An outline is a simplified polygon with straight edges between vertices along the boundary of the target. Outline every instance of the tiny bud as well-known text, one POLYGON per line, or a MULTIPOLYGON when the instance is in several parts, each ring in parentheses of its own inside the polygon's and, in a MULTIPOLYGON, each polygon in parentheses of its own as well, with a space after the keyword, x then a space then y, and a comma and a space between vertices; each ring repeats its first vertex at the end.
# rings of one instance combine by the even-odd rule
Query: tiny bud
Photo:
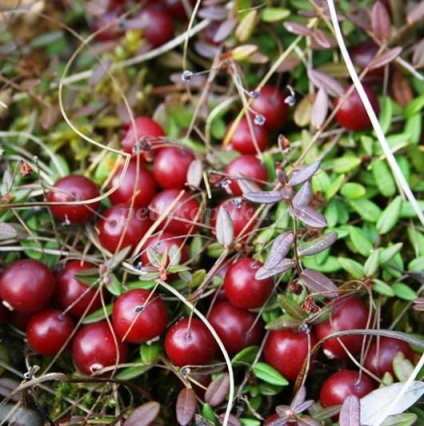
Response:
POLYGON ((257 125, 261 126, 265 124, 266 120, 264 116, 261 114, 256 114, 254 119, 254 123, 257 125))
POLYGON ((142 312, 144 309, 144 307, 142 306, 136 306, 135 308, 135 312, 138 313, 142 312))
POLYGON ((294 106, 296 104, 296 100, 295 96, 290 95, 285 98, 284 102, 290 106, 294 106))
POLYGON ((27 162, 21 161, 20 166, 20 175, 24 177, 30 176, 33 170, 32 168, 27 162))
POLYGON ((125 20, 122 20, 122 19, 118 21, 117 25, 118 29, 124 31, 126 28, 126 24, 125 20))
POLYGON ((225 189, 228 188, 231 183, 231 180, 227 178, 226 178, 222 180, 221 179, 220 186, 225 189))
POLYGON ((253 98, 253 99, 257 99, 260 95, 260 91, 256 90, 251 91, 249 92, 249 96, 253 98))
POLYGON ((185 70, 182 74, 181 79, 186 82, 191 80, 193 78, 194 74, 194 73, 188 70, 185 70))
POLYGON ((237 207, 235 208, 240 208, 241 206, 241 202, 243 201, 239 198, 234 198, 232 201, 232 203, 237 207))
POLYGON ((191 369, 189 367, 185 367, 181 369, 181 373, 183 377, 185 377, 189 376, 190 372, 191 374, 191 369))

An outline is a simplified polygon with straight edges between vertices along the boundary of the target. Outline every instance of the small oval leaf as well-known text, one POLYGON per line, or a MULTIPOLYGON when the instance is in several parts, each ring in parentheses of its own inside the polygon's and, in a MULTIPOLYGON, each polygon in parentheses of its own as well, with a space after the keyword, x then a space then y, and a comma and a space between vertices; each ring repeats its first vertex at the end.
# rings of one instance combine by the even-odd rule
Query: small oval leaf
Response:
POLYGON ((142 405, 135 409, 135 410, 128 418, 125 422, 123 426, 149 426, 156 418, 159 414, 160 410, 160 404, 154 401, 150 401, 142 405))
POLYGON ((382 54, 378 56, 370 62, 369 69, 370 70, 382 67, 390 63, 396 59, 401 53, 403 49, 400 47, 397 47, 387 50, 382 54))
POLYGON ((264 266, 258 269, 258 270, 255 275, 255 279, 260 280, 262 280, 285 272, 292 268, 294 265, 294 263, 292 259, 285 258, 276 266, 274 268, 268 269, 264 266))
POLYGON ((189 424, 193 418, 196 411, 196 394, 192 388, 183 388, 178 395, 176 405, 176 415, 179 425, 184 426, 189 424))
POLYGON ((285 257, 288 253, 294 241, 294 234, 290 231, 283 233, 276 238, 273 243, 270 251, 265 262, 264 267, 267 269, 271 269, 277 266, 285 257))
POLYGON ((313 176, 318 170, 320 166, 321 161, 319 160, 305 166, 303 166, 293 172, 288 184, 291 186, 295 186, 299 184, 303 183, 312 178, 313 176))
POLYGON ((260 379, 269 384, 279 386, 286 386, 290 383, 275 369, 268 364, 261 362, 257 362, 253 367, 253 371, 256 377, 260 379))
POLYGON ((335 97, 339 97, 343 95, 344 91, 343 87, 337 80, 325 73, 317 70, 312 69, 308 71, 308 75, 312 82, 317 88, 325 90, 328 94, 335 97))
POLYGON ((311 117, 311 123, 314 128, 320 129, 324 123, 327 116, 329 103, 328 98, 327 92, 321 87, 319 89, 312 106, 311 117))
POLYGON ((300 243, 298 250, 299 256, 309 256, 320 253, 329 247, 337 240, 338 236, 337 232, 333 231, 326 235, 317 238, 311 241, 300 243))
POLYGON ((203 165, 201 161, 202 160, 196 159, 190 163, 187 173, 187 181, 188 185, 197 188, 199 187, 202 180, 203 174, 203 165))
POLYGON ((242 197, 254 203, 271 204, 281 201, 282 197, 281 196, 280 191, 261 191, 257 192, 252 192, 244 193, 242 197))
POLYGON ((377 39, 383 42, 387 42, 391 37, 391 23, 390 16, 386 8, 383 3, 378 1, 374 5, 372 9, 371 18, 371 22, 372 30, 374 34, 377 39))
POLYGON ((221 375, 211 382, 208 387, 205 393, 205 401, 213 407, 220 405, 224 401, 228 394, 229 390, 230 383, 229 376, 226 372, 225 374, 221 375))
POLYGON ((358 398, 354 395, 349 395, 345 400, 342 405, 340 412, 339 419, 340 426, 356 426, 360 424, 360 402, 358 398))
POLYGON ((293 198, 292 203, 297 207, 306 207, 309 205, 312 195, 312 190, 311 185, 309 181, 307 181, 295 195, 293 198))
POLYGON ((220 207, 218 213, 216 225, 216 234, 218 243, 225 247, 229 247, 232 243, 234 238, 234 226, 230 215, 224 207, 220 207))
POLYGON ((305 269, 300 275, 300 278, 306 287, 307 287, 314 292, 322 294, 325 297, 332 298, 337 297, 338 293, 338 289, 336 285, 327 277, 323 274, 317 271, 309 269, 305 269))
POLYGON ((293 216, 298 219, 306 225, 315 228, 323 228, 327 226, 327 221, 323 215, 312 208, 308 207, 301 208, 297 207, 293 207, 291 210, 293 216))

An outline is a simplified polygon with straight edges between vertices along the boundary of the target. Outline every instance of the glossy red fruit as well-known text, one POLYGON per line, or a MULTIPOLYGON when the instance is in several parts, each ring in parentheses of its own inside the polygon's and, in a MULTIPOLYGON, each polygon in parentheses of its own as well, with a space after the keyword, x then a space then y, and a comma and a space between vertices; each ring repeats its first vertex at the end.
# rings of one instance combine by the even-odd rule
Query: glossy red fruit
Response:
POLYGON ((58 310, 50 308, 48 308, 33 315, 29 321, 26 330, 26 334, 30 347, 37 353, 48 356, 54 356, 64 349, 74 330, 75 326, 73 321, 69 315, 65 314, 58 310))
POLYGON ((165 136, 165 132, 161 126, 156 121, 151 118, 143 116, 135 117, 135 126, 134 128, 131 122, 124 126, 125 134, 123 139, 121 145, 125 152, 131 154, 138 153, 137 144, 144 136, 147 143, 155 144, 155 139, 165 136))
POLYGON ((405 341, 387 337, 381 337, 374 340, 364 360, 364 368, 365 368, 377 376, 382 377, 385 373, 389 373, 394 377, 393 363, 393 359, 398 352, 402 352, 406 359, 414 362, 414 353, 410 347, 405 341))
POLYGON ((214 357, 217 350, 217 345, 212 335, 207 327, 199 320, 195 318, 184 318, 173 325, 168 331, 165 337, 164 347, 167 355, 171 362, 177 366, 194 365, 207 365, 214 357))
MULTIPOLYGON (((63 203, 88 200, 96 198, 100 195, 99 189, 95 183, 86 177, 79 175, 70 175, 59 179, 52 187, 47 196, 48 202, 63 203)), ((67 205, 61 204, 49 206, 54 217, 59 221, 74 224, 82 224, 87 222, 94 217, 99 207, 99 201, 95 201, 87 204, 79 204, 67 205)))
POLYGON ((160 150, 154 159, 153 168, 153 173, 155 180, 160 187, 164 189, 184 189, 187 181, 187 172, 190 165, 195 158, 191 152, 186 149, 177 147, 168 147, 160 150))
POLYGON ((275 131, 282 128, 287 120, 289 105, 285 101, 286 96, 276 87, 272 85, 265 85, 261 90, 258 97, 252 101, 251 108, 255 113, 263 115, 265 122, 263 125, 268 131, 275 131))
POLYGON ((119 339, 124 342, 131 343, 142 343, 153 339, 159 336, 166 327, 168 322, 168 314, 166 306, 159 296, 145 289, 133 289, 119 296, 115 301, 113 305, 112 316, 112 325, 119 339))
POLYGON ((239 184, 240 178, 245 178, 252 181, 261 188, 263 187, 268 178, 268 173, 266 167, 253 155, 241 155, 233 160, 226 166, 225 171, 226 176, 230 179, 230 186, 231 192, 235 195, 242 195, 242 190, 239 184))
POLYGON ((153 176, 143 165, 139 164, 135 161, 131 161, 123 176, 122 175, 124 166, 119 167, 109 182, 108 189, 115 188, 114 192, 109 195, 112 204, 128 204, 135 208, 146 207, 157 193, 156 183, 153 176))
POLYGON ((47 266, 37 260, 27 259, 18 260, 6 267, 6 268, 0 276, 0 298, 8 309, 27 314, 31 314, 40 311, 48 306, 51 302, 55 288, 54 276, 47 266))
POLYGON ((78 371, 86 375, 90 375, 105 367, 114 366, 118 364, 126 362, 128 354, 128 349, 126 344, 121 342, 116 336, 106 321, 102 321, 96 323, 85 325, 77 332, 73 340, 72 347, 72 355, 73 361, 78 371))
MULTIPOLYGON (((315 335, 320 340, 335 332, 356 329, 365 329, 367 325, 369 314, 369 309, 362 300, 356 297, 345 298, 337 299, 333 304, 334 311, 326 321, 320 323, 315 326, 315 335)), ((349 355, 343 348, 337 339, 333 338, 323 343, 322 347, 325 355, 331 359, 335 358, 344 359, 348 359, 349 355)), ((359 334, 339 337, 350 353, 356 356, 361 350, 364 337, 359 334)))
MULTIPOLYGON (((371 122, 363 104, 356 89, 353 89, 353 92, 343 101, 339 98, 335 99, 334 104, 336 108, 340 103, 340 107, 336 113, 335 116, 336 121, 343 127, 349 130, 355 131, 368 130, 371 126, 371 122)), ((379 105, 377 97, 374 91, 369 86, 363 85, 365 92, 376 114, 379 114, 379 105)), ((345 89, 345 93, 349 91, 352 86, 347 86, 345 89)))
MULTIPOLYGON (((367 40, 357 44, 349 49, 350 56, 352 61, 361 71, 369 65, 375 58, 379 49, 378 45, 372 40, 367 40)), ((363 80, 366 84, 376 84, 382 82, 384 77, 384 67, 379 67, 368 71, 363 80)))
POLYGON ((235 198, 231 199, 228 199, 220 203, 217 207, 212 210, 210 221, 210 225, 212 229, 212 233, 216 234, 216 224, 218 213, 220 208, 225 208, 229 214, 233 223, 234 231, 234 238, 236 239, 240 236, 240 240, 245 240, 255 228, 257 222, 257 218, 253 219, 255 212, 254 207, 248 202, 240 198, 235 198))
POLYGON ((256 279, 255 275, 259 268, 264 265, 260 262, 250 258, 236 260, 229 268, 224 279, 224 289, 226 297, 231 303, 240 308, 248 309, 261 307, 268 299, 272 292, 273 286, 273 282, 272 278, 260 280, 256 279))
POLYGON ((174 206, 168 215, 167 213, 164 219, 159 226, 160 229, 170 232, 176 235, 182 235, 193 234, 196 232, 201 221, 201 214, 200 207, 195 197, 191 194, 186 192, 180 197, 179 196, 181 191, 174 189, 168 189, 157 194, 150 203, 149 208, 152 220, 156 220, 164 214, 171 205, 175 202, 174 206), (178 201, 174 201, 179 197, 178 201))
MULTIPOLYGON (((250 129, 247 118, 245 116, 237 126, 233 134, 227 147, 228 149, 232 149, 244 154, 254 155, 265 150, 268 143, 268 132, 264 126, 255 125, 252 118, 252 125, 253 135, 250 129)), ((231 122, 227 128, 227 135, 231 130, 232 124, 231 122)))
MULTIPOLYGON (((266 362, 277 370, 289 381, 295 381, 300 373, 304 363, 309 355, 308 336, 306 333, 298 332, 291 329, 283 329, 285 330, 271 331, 264 347, 264 357, 266 362)), ((316 342, 316 337, 310 332, 310 348, 312 348, 316 342)))
POLYGON ((321 386, 320 395, 320 403, 324 408, 342 404, 347 397, 353 395, 359 398, 363 397, 375 389, 375 385, 372 379, 364 374, 361 374, 357 371, 343 369, 328 377, 321 386))
POLYGON ((173 21, 167 13, 156 7, 146 7, 138 14, 137 18, 140 22, 145 40, 153 47, 161 46, 173 38, 174 34, 174 28, 173 21))
POLYGON ((102 247, 113 253, 128 246, 134 248, 140 241, 153 223, 149 218, 147 209, 130 209, 129 206, 117 204, 106 210, 97 224, 98 235, 99 241, 102 247))
POLYGON ((170 251, 176 250, 180 254, 180 258, 179 265, 184 263, 188 260, 189 256, 187 247, 184 243, 183 238, 178 237, 171 233, 167 232, 162 232, 148 238, 146 242, 141 251, 140 259, 143 265, 151 265, 148 255, 148 249, 150 248, 156 252, 162 255, 166 250, 168 254, 168 262, 163 266, 167 267, 170 262, 170 251))
POLYGON ((221 339, 229 354, 233 355, 245 348, 259 343, 262 333, 263 328, 260 321, 257 320, 257 315, 247 310, 239 308, 226 301, 222 301, 214 305, 208 316, 209 321, 221 339))
POLYGON ((85 315, 89 314, 102 307, 102 298, 101 293, 106 298, 106 292, 96 287, 91 287, 77 279, 74 275, 97 267, 92 264, 75 260, 70 260, 61 271, 56 274, 56 287, 54 297, 55 304, 60 310, 65 311, 73 317, 78 319, 85 315))
MULTIPOLYGON (((184 4, 185 3, 181 0, 162 0, 162 3, 168 13, 168 15, 180 20, 183 20, 189 18, 190 16, 186 10, 184 4)), ((196 2, 196 0, 189 0, 188 3, 191 7, 191 9, 195 6, 196 2)))

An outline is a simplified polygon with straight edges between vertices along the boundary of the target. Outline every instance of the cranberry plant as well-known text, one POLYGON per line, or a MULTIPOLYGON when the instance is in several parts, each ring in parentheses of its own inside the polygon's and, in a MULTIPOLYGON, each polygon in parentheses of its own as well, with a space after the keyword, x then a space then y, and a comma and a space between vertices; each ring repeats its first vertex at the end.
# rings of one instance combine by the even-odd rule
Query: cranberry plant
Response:
POLYGON ((423 180, 424 42, 422 30, 424 9, 417 1, 306 1, 267 2, 212 0, 58 0, 24 1, 1 5, 0 170, 0 420, 2 424, 203 425, 418 425, 424 423, 423 339, 424 189, 423 180))

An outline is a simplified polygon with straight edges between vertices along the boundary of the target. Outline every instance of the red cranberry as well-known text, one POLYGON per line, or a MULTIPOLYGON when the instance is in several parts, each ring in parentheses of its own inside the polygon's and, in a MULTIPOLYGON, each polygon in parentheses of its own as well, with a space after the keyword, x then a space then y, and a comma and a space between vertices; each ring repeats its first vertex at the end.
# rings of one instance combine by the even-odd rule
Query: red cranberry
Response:
MULTIPOLYGON (((48 193, 47 198, 49 202, 64 203, 94 199, 100 195, 99 189, 95 183, 86 177, 78 175, 70 175, 59 179, 48 193)), ((61 204, 49 206, 54 217, 60 221, 75 224, 79 224, 86 223, 95 216, 96 212, 100 205, 99 201, 82 204, 61 204)))
MULTIPOLYGON (((184 4, 182 0, 162 0, 162 2, 170 17, 171 16, 175 18, 175 19, 184 20, 188 18, 189 18, 189 16, 184 6, 184 4)), ((197 0, 189 0, 188 2, 192 9, 195 5, 197 0)))
MULTIPOLYGON (((252 129, 254 133, 254 138, 253 136, 246 117, 244 117, 237 126, 232 136, 227 148, 235 150, 243 154, 255 155, 259 151, 264 151, 268 143, 268 133, 265 127, 254 124, 252 118, 252 129), (254 141, 254 140, 256 140, 256 145, 254 141)), ((227 134, 232 128, 232 124, 231 122, 227 128, 227 134)))
MULTIPOLYGON (((352 62, 361 70, 367 67, 375 58, 377 54, 379 49, 378 45, 371 40, 367 40, 352 47, 349 51, 352 62)), ((363 81, 368 84, 377 84, 383 81, 384 75, 384 67, 380 67, 371 70, 367 72, 365 76, 363 81)))
POLYGON ((174 37, 174 28, 173 21, 167 13, 155 7, 147 7, 140 12, 137 17, 141 22, 143 30, 143 34, 146 40, 151 46, 156 47, 163 45, 174 37))

